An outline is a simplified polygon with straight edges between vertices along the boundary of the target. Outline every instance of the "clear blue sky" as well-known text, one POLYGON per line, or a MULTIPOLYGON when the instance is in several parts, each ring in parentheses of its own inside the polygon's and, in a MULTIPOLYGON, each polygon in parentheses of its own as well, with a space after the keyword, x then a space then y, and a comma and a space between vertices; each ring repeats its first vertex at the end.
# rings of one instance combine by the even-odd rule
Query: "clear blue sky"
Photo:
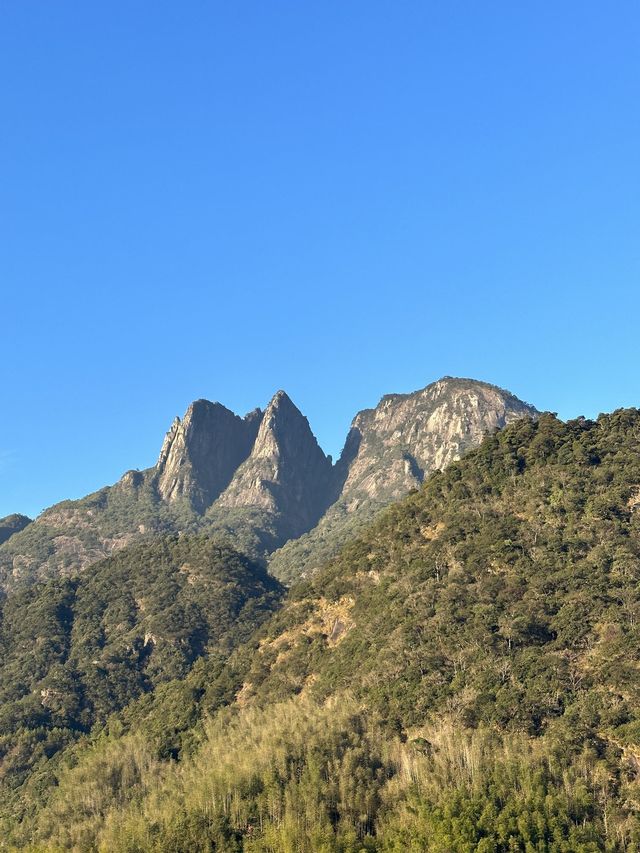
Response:
POLYGON ((262 405, 282 386, 304 411, 326 452, 339 453, 352 415, 388 392, 414 390, 446 374, 484 378, 566 418, 639 403, 640 229, 640 6, 635 2, 337 2, 209 2, 0 0, 0 388, 0 516, 15 510, 32 514, 62 498, 80 496, 117 479, 127 468, 152 465, 171 420, 196 397, 216 398, 240 413, 262 405))

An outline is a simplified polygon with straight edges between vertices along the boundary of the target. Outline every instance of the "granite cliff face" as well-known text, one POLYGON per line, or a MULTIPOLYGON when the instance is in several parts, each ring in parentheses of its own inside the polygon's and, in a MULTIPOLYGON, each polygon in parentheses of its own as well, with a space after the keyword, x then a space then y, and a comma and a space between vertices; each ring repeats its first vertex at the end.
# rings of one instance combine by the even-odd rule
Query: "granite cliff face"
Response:
POLYGON ((340 461, 336 467, 347 475, 340 489, 342 499, 346 500, 351 510, 356 509, 360 501, 368 499, 395 500, 421 484, 426 473, 443 468, 460 457, 465 450, 480 443, 484 435, 504 426, 517 418, 535 416, 536 410, 502 389, 480 382, 447 377, 413 393, 384 396, 376 408, 361 411, 355 417, 340 461))
POLYGON ((216 503, 216 509, 229 508, 253 508, 277 515, 283 520, 287 538, 298 536, 310 529, 317 521, 326 508, 332 476, 332 462, 320 448, 307 420, 283 391, 279 391, 271 401, 263 416, 257 436, 249 457, 237 470, 230 484, 216 503))
POLYGON ((334 469, 333 502, 316 528, 297 540, 289 542, 271 557, 270 569, 277 576, 289 581, 300 575, 311 572, 337 551, 342 544, 368 522, 380 509, 420 486, 425 476, 459 458, 468 449, 479 444, 483 436, 519 418, 536 416, 537 410, 504 390, 482 382, 446 377, 421 390, 408 394, 385 395, 376 408, 360 411, 354 419, 340 458, 334 469))
POLYGON ((176 418, 165 439, 156 466, 143 471, 129 471, 115 484, 78 501, 65 501, 49 509, 22 530, 12 533, 0 547, 0 585, 61 573, 75 573, 139 539, 167 533, 200 531, 227 537, 235 547, 270 563, 271 572, 288 581, 314 570, 380 509, 420 485, 428 472, 444 467, 480 441, 483 435, 520 417, 534 417, 536 410, 505 391, 482 382, 446 378, 414 393, 384 396, 376 408, 364 410, 355 417, 339 462, 334 466, 320 448, 305 417, 282 390, 276 394, 264 412, 258 409, 241 418, 220 404, 199 400, 190 405, 183 419, 176 418))
POLYGON ((228 485, 237 469, 248 456, 254 443, 263 413, 258 409, 242 419, 219 403, 212 403, 206 400, 198 400, 189 406, 183 420, 176 418, 165 439, 156 467, 155 475, 158 494, 163 501, 174 502, 184 498, 196 512, 202 512, 215 501, 228 485))

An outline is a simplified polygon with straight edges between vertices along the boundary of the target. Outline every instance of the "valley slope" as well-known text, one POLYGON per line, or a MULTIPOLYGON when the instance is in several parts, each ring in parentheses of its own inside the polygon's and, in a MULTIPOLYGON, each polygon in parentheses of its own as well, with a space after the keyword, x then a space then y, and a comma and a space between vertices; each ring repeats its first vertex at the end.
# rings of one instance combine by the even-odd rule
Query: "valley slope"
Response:
MULTIPOLYGON (((206 709, 211 720, 193 723, 191 742, 184 731, 178 765, 167 765, 158 720, 171 719, 186 697, 179 687, 120 713, 118 725, 90 738, 55 769, 56 782, 34 816, 17 825, 5 818, 5 837, 34 839, 42 850, 67 849, 180 852, 195 849, 335 851, 555 851, 569 853, 636 851, 640 844, 640 697, 636 666, 640 655, 640 411, 624 410, 589 421, 581 419, 564 424, 549 414, 512 423, 442 471, 431 474, 420 489, 392 507, 318 572, 292 588, 286 601, 222 666, 198 673, 199 683, 215 686, 206 709)), ((193 721, 205 711, 194 699, 193 721)))

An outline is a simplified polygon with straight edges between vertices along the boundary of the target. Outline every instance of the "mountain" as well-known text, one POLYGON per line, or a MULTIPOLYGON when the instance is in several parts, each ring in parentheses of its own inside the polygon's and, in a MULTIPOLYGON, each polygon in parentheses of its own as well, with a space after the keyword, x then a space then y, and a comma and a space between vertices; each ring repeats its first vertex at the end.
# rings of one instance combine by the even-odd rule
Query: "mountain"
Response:
POLYGON ((247 458, 251 452, 261 423, 262 413, 259 408, 242 419, 220 404, 199 399, 190 405, 182 421, 177 417, 166 437, 155 469, 153 473, 159 497, 165 501, 172 502, 184 500, 197 512, 201 513, 215 501, 228 485, 237 469, 247 458))
POLYGON ((286 540, 300 535, 315 525, 326 508, 332 476, 331 460, 321 450, 306 419, 283 391, 279 391, 273 398, 265 412, 250 456, 238 469, 230 483, 215 505, 215 509, 232 508, 259 509, 278 517, 281 529, 280 538, 286 540))
POLYGON ((259 408, 242 418, 219 404, 200 399, 190 405, 183 419, 176 418, 165 439, 156 466, 142 471, 129 471, 115 484, 77 501, 64 501, 43 512, 34 522, 0 546, 0 584, 5 587, 26 580, 75 573, 138 540, 178 532, 202 532, 229 538, 237 549, 263 561, 290 542, 270 560, 271 572, 288 582, 315 569, 354 532, 362 527, 382 508, 419 485, 427 472, 445 465, 479 442, 483 435, 519 417, 536 415, 536 410, 505 391, 481 382, 446 378, 412 394, 385 396, 375 409, 360 412, 354 420, 339 461, 333 466, 318 444, 305 417, 282 390, 276 394, 263 413, 259 408))
POLYGON ((426 472, 443 468, 460 457, 465 450, 478 444, 487 433, 503 427, 515 419, 535 416, 536 410, 502 389, 480 382, 447 377, 411 394, 394 394, 384 396, 376 408, 359 412, 353 421, 340 464, 345 474, 345 481, 341 488, 341 498, 350 506, 368 499, 381 500, 396 500, 422 483, 426 472))
POLYGON ((0 544, 8 540, 10 537, 24 529, 27 525, 31 523, 32 519, 24 515, 18 514, 12 514, 0 519, 0 544))
POLYGON ((203 513, 228 485, 238 466, 249 456, 263 415, 258 409, 241 419, 219 403, 200 400, 189 405, 183 419, 176 418, 165 438, 156 465, 149 469, 127 471, 118 482, 77 501, 64 501, 44 511, 27 529, 0 548, 0 584, 6 586, 22 581, 78 572, 138 540, 179 532, 194 532, 203 525, 203 513))
MULTIPOLYGON (((279 604, 284 589, 264 569, 224 544, 201 536, 175 536, 129 546, 73 578, 56 578, 16 589, 0 605, 0 776, 9 790, 19 784, 44 757, 50 757, 139 696, 146 696, 172 680, 185 677, 200 658, 222 662, 237 645, 246 640, 279 604)), ((162 721, 169 737, 167 716, 162 721)))
POLYGON ((382 508, 420 486, 428 473, 444 468, 470 448, 478 445, 484 436, 520 418, 536 418, 537 410, 508 392, 489 384, 471 380, 446 377, 412 394, 397 394, 384 396, 377 407, 359 412, 353 420, 343 451, 334 471, 334 501, 316 528, 274 553, 269 562, 271 572, 287 582, 312 572, 338 551, 339 547, 369 522, 382 508))
POLYGON ((640 844, 640 694, 637 663, 640 658, 640 410, 623 410, 591 420, 563 422, 548 414, 511 423, 444 469, 427 476, 421 488, 391 507, 320 570, 291 589, 284 603, 224 664, 175 681, 136 702, 75 747, 62 762, 39 765, 33 786, 20 789, 18 804, 4 810, 3 837, 42 850, 188 851, 195 850, 403 853, 410 850, 443 853, 531 851, 582 853, 637 851, 640 844), (161 722, 182 720, 181 748, 166 755, 161 722))

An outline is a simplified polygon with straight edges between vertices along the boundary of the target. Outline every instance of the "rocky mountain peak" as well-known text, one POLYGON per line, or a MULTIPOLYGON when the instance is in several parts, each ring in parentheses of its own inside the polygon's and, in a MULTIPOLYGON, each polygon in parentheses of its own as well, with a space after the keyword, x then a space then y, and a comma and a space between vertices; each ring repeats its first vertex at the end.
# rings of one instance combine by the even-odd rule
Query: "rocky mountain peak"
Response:
POLYGON ((479 443, 486 434, 518 418, 536 416, 536 410, 503 389, 475 380, 445 377, 413 393, 385 395, 376 407, 359 412, 354 419, 336 472, 344 479, 340 487, 343 495, 351 493, 355 503, 364 497, 384 500, 395 499, 421 483, 426 472, 442 468, 461 456, 466 449, 479 443))
POLYGON ((299 535, 315 523, 326 506, 328 490, 331 478, 331 461, 320 448, 307 420, 284 391, 277 391, 265 410, 251 454, 240 467, 229 486, 216 503, 217 507, 251 508, 266 511, 286 518, 289 535, 299 535))
POLYGON ((155 470, 157 490, 161 498, 170 502, 185 498, 196 511, 202 512, 216 499, 229 483, 236 469, 248 456, 256 436, 261 414, 258 409, 243 418, 236 415, 220 403, 201 399, 194 402, 189 406, 183 419, 176 418, 165 438, 155 470))
POLYGON ((307 420, 283 390, 276 393, 263 413, 259 408, 242 418, 217 402, 195 400, 182 418, 176 417, 167 434, 155 467, 143 471, 129 470, 114 487, 107 486, 79 501, 65 501, 42 513, 29 530, 22 531, 12 523, 0 528, 0 584, 57 572, 79 571, 143 536, 192 528, 233 538, 246 552, 263 557, 285 544, 286 558, 276 556, 271 563, 273 573, 288 580, 315 567, 383 507, 419 485, 429 472, 445 466, 481 441, 483 436, 517 418, 536 415, 536 410, 499 388, 482 382, 446 377, 412 393, 385 395, 375 407, 363 410, 355 416, 340 460, 335 467, 319 446, 307 420))
POLYGON ((252 453, 252 457, 273 455, 275 459, 281 456, 283 450, 293 449, 292 444, 298 442, 314 444, 322 454, 312 433, 308 422, 286 393, 280 389, 274 396, 269 403, 264 413, 252 453))
POLYGON ((277 408, 282 405, 290 407, 297 410, 290 398, 284 390, 280 389, 275 393, 268 406, 268 408, 277 408))
POLYGON ((445 377, 413 393, 384 395, 376 407, 362 410, 354 418, 340 458, 333 470, 330 504, 317 528, 296 541, 288 543, 271 558, 270 569, 276 576, 289 580, 312 572, 382 508, 420 485, 430 472, 444 468, 470 448, 478 445, 485 435, 521 417, 536 417, 536 410, 504 390, 490 384, 473 380, 445 377))

